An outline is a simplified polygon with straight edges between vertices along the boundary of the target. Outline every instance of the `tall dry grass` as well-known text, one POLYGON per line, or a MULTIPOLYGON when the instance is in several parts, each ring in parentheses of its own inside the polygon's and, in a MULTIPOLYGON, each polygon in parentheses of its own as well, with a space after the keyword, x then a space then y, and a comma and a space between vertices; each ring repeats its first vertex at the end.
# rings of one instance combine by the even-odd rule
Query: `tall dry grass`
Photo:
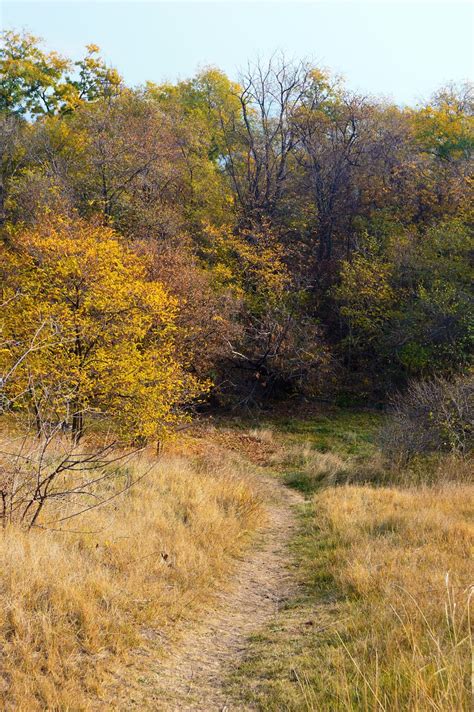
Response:
POLYGON ((214 592, 217 582, 229 572, 232 558, 244 545, 247 534, 257 526, 262 516, 257 492, 237 474, 235 463, 221 454, 207 463, 177 456, 161 459, 150 471, 151 459, 143 455, 128 464, 123 476, 136 478, 150 470, 138 484, 108 504, 70 520, 68 532, 41 530, 25 531, 10 525, 0 535, 0 708, 17 712, 41 710, 88 710, 99 694, 103 672, 135 646, 143 643, 151 628, 172 630, 175 621, 196 611, 214 592))
MULTIPOLYGON (((320 531, 333 542, 332 569, 334 588, 343 594, 345 601, 338 606, 338 620, 334 627, 333 644, 327 649, 324 666, 335 702, 335 709, 360 710, 468 710, 470 702, 471 644, 470 639, 470 607, 472 590, 472 553, 474 529, 474 488, 466 484, 446 484, 402 490, 388 487, 350 486, 328 489, 315 497, 314 514, 320 531)), ((307 708, 321 710, 315 697, 307 708)))
POLYGON ((272 712, 323 712, 372 711, 406 712, 468 712, 471 702, 471 661, 470 616, 474 522, 474 487, 472 483, 472 460, 454 455, 439 455, 412 461, 409 467, 401 471, 387 461, 376 448, 350 454, 342 447, 321 453, 310 439, 297 443, 293 437, 286 448, 277 449, 271 457, 275 468, 293 486, 307 494, 307 503, 302 512, 300 533, 291 547, 298 564, 294 571, 301 584, 301 593, 253 643, 234 677, 233 684, 255 708, 272 712))

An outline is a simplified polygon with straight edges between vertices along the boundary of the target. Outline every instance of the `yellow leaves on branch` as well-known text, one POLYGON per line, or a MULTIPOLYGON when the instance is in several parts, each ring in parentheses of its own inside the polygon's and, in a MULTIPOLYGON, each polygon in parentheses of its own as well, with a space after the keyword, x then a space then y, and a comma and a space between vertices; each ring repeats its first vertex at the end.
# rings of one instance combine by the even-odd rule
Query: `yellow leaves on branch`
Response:
POLYGON ((195 398, 203 388, 176 360, 176 320, 178 305, 159 282, 148 280, 143 261, 127 247, 111 229, 86 223, 79 218, 46 217, 40 225, 15 235, 12 240, 13 248, 4 247, 2 256, 3 290, 1 371, 6 372, 27 353, 6 385, 8 398, 15 408, 42 408, 54 419, 69 420, 74 412, 97 413, 112 416, 126 439, 161 437, 170 425, 180 419, 179 406, 195 398))
POLYGON ((214 283, 221 287, 232 289, 236 295, 247 300, 254 309, 263 308, 280 301, 290 282, 288 271, 284 261, 284 251, 268 223, 246 228, 236 232, 230 226, 216 227, 208 225, 205 230, 208 242, 205 252, 213 270, 214 283))
POLYGON ((340 284, 334 291, 336 298, 341 304, 341 313, 353 327, 363 330, 366 338, 375 338, 384 322, 390 315, 394 304, 395 294, 390 282, 392 269, 391 265, 378 259, 373 256, 369 257, 359 254, 351 262, 347 261, 342 263, 340 284))

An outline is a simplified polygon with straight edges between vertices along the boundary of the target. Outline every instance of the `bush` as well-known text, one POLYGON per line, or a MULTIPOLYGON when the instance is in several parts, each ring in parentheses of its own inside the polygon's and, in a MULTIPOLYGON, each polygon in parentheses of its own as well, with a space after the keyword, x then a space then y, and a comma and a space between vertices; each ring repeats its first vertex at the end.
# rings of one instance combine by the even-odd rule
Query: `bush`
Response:
POLYGON ((431 380, 412 382, 405 393, 396 395, 392 400, 392 413, 380 435, 381 445, 386 454, 407 460, 416 455, 437 452, 452 452, 463 455, 467 454, 472 448, 473 422, 473 404, 474 382, 471 374, 450 380, 438 377, 431 380))

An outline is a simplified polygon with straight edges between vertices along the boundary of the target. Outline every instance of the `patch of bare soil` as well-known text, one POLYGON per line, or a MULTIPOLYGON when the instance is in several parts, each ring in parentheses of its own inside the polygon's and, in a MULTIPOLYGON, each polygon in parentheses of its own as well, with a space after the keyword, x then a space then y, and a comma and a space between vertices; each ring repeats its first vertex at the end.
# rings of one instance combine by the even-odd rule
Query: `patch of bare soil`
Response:
POLYGON ((228 587, 218 595, 212 610, 199 622, 181 636, 180 641, 165 658, 158 659, 144 651, 138 665, 133 665, 129 675, 124 675, 118 686, 120 690, 113 706, 114 710, 153 710, 169 712, 201 711, 206 712, 254 709, 241 700, 230 697, 226 687, 226 680, 245 655, 250 636, 270 623, 284 603, 295 591, 288 560, 288 543, 296 527, 295 505, 303 501, 301 495, 286 488, 275 480, 268 478, 263 482, 268 496, 268 523, 258 544, 248 551, 245 559, 240 562, 228 587), (146 662, 146 671, 137 676, 137 669, 143 669, 146 662))

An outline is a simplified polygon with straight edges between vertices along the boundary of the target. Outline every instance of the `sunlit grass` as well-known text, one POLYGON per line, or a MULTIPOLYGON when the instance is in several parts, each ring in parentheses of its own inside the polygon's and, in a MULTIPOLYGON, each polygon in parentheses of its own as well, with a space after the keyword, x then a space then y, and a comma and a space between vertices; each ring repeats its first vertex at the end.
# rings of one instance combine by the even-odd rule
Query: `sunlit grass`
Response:
POLYGON ((123 663, 129 650, 146 644, 146 631, 166 628, 168 636, 172 632, 174 623, 184 617, 192 617, 214 594, 219 582, 229 576, 233 557, 246 544, 247 535, 263 521, 259 498, 250 480, 239 475, 245 468, 221 453, 219 457, 199 458, 171 455, 157 462, 150 456, 141 456, 128 463, 126 477, 138 478, 149 469, 149 474, 125 494, 106 505, 72 519, 68 533, 46 530, 22 531, 14 526, 7 527, 0 539, 0 661, 0 708, 18 712, 50 709, 73 710, 89 709, 91 702, 99 695, 105 667, 112 669, 116 660, 123 663))
POLYGON ((244 689, 245 700, 264 711, 378 710, 469 710, 470 706, 470 671, 469 610, 474 511, 474 487, 469 482, 472 462, 448 456, 416 463, 402 473, 384 462, 374 443, 375 421, 369 418, 370 429, 363 438, 367 415, 362 413, 358 427, 352 414, 348 415, 360 442, 370 444, 364 454, 348 454, 338 434, 338 422, 332 429, 326 422, 324 436, 332 439, 335 449, 325 453, 312 446, 321 440, 320 428, 296 421, 282 439, 288 443, 283 459, 276 457, 276 471, 292 486, 306 493, 308 500, 301 510, 300 533, 291 545, 292 571, 301 585, 299 594, 290 600, 272 624, 253 638, 247 657, 230 682, 231 689, 244 689))

